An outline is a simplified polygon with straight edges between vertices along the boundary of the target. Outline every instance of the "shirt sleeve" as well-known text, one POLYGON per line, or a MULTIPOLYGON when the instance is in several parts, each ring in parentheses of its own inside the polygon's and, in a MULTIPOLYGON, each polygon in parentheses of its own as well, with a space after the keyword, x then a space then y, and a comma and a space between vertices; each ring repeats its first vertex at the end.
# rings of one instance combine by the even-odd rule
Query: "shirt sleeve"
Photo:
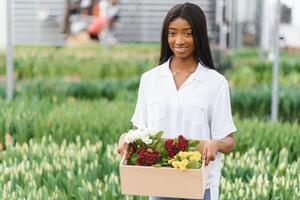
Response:
POLYGON ((225 78, 224 80, 218 90, 217 90, 214 102, 212 106, 212 110, 210 122, 211 122, 211 133, 212 139, 222 139, 224 138, 230 134, 236 131, 236 129, 235 125, 233 121, 231 110, 230 95, 228 82, 225 78))
POLYGON ((145 93, 144 89, 145 91, 144 79, 142 75, 140 82, 138 92, 137 102, 136 104, 135 111, 131 119, 132 124, 137 127, 139 128, 143 128, 147 127, 146 114, 146 105, 144 91, 145 93))

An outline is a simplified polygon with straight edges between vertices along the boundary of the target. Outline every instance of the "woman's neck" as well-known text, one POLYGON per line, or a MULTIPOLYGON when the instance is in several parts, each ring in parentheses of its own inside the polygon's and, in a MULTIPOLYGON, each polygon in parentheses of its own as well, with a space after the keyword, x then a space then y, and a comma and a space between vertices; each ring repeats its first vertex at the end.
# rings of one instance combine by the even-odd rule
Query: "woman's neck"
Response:
POLYGON ((194 71, 197 67, 198 64, 194 58, 182 59, 178 58, 174 56, 171 59, 170 63, 170 67, 172 70, 179 71, 194 71))

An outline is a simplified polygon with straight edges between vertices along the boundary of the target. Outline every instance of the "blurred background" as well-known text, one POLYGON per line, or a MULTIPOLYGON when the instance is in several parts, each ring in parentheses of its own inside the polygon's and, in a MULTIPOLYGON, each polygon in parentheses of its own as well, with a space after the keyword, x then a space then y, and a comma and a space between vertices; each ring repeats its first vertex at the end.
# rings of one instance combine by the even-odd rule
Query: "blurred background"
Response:
MULTIPOLYGON (((168 10, 175 4, 186 2, 179 0, 0 0, 0 172, 0 199, 142 199, 146 197, 122 196, 120 189, 118 166, 120 159, 116 153, 116 145, 120 133, 128 131, 131 127, 130 120, 134 110, 140 77, 144 72, 157 65, 162 22, 168 10)), ((235 134, 236 147, 233 153, 225 157, 222 172, 220 199, 289 199, 296 200, 300 199, 300 124, 300 0, 192 0, 205 11, 208 24, 209 37, 216 69, 225 76, 230 85, 232 112, 238 130, 235 134)))
MULTIPOLYGON (((103 18, 108 18, 109 23, 108 28, 114 38, 108 38, 114 42, 158 42, 163 18, 172 5, 185 1, 168 0, 159 1, 137 0, 65 0, 40 1, 38 0, 12 0, 10 13, 12 17, 13 43, 19 45, 48 45, 59 46, 69 44, 70 40, 78 42, 86 42, 85 37, 83 33, 100 32, 105 32, 103 18), (89 30, 93 24, 97 30, 89 30)), ((280 18, 279 22, 280 30, 279 34, 282 48, 292 49, 296 49, 300 47, 300 42, 298 38, 300 31, 300 3, 295 0, 280 0, 280 11, 276 13, 276 8, 277 0, 200 0, 190 1, 197 4, 204 10, 207 18, 209 34, 212 43, 223 48, 239 49, 245 47, 256 47, 265 50, 270 50, 272 46, 272 37, 274 30, 275 20, 275 16, 280 14, 280 18)), ((1 9, 1 20, 0 22, 1 32, 0 48, 5 48, 6 40, 6 25, 7 1, 3 0, 0 5, 1 9)))

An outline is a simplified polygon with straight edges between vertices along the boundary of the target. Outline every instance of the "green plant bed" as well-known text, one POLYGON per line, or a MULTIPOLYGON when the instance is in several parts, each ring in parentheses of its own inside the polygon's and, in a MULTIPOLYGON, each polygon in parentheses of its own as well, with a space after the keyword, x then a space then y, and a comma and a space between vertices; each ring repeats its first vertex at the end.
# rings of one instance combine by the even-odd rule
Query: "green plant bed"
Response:
POLYGON ((0 176, 0 199, 7 199, 55 199, 120 199, 122 196, 120 192, 118 176, 118 170, 119 156, 115 154, 116 145, 108 145, 99 140, 91 144, 89 141, 83 142, 78 138, 72 143, 64 142, 58 145, 50 138, 44 137, 41 142, 30 141, 29 144, 11 146, 1 153, 0 162, 1 175, 0 176))
MULTIPOLYGON (((158 51, 158 45, 154 44, 129 44, 125 45, 119 45, 108 48, 103 48, 98 45, 93 46, 69 47, 56 48, 54 47, 37 47, 33 46, 23 47, 14 47, 14 71, 17 79, 30 79, 36 77, 51 78, 68 76, 69 77, 85 79, 121 78, 128 78, 136 75, 140 75, 148 69, 154 66, 157 59, 156 55, 158 51)), ((5 57, 0 53, 0 74, 5 74, 5 57)))
MULTIPOLYGON (((16 89, 15 94, 16 98, 39 99, 43 99, 45 98, 60 102, 64 101, 68 98, 84 99, 89 100, 104 98, 110 100, 117 99, 121 101, 131 102, 136 100, 136 95, 139 83, 139 77, 122 80, 83 80, 76 82, 65 81, 61 79, 49 80, 20 81, 16 83, 16 89)), ((266 85, 261 85, 251 88, 231 86, 231 97, 233 113, 237 114, 241 117, 258 117, 267 119, 270 115, 271 95, 270 87, 266 85)), ((300 95, 298 86, 282 86, 279 91, 279 119, 285 121, 290 121, 299 120, 300 104, 300 95)), ((0 89, 0 94, 4 99, 5 95, 5 84, 0 89)))
MULTIPOLYGON (((75 138, 79 135, 83 141, 87 140, 94 141, 102 140, 109 144, 116 142, 121 133, 130 129, 131 127, 130 119, 134 111, 135 104, 135 100, 132 99, 132 95, 127 96, 127 93, 123 93, 121 98, 128 98, 124 100, 117 99, 113 101, 108 101, 104 99, 90 100, 81 100, 73 98, 69 98, 64 101, 55 101, 51 99, 36 100, 32 99, 17 99, 9 103, 4 100, 0 100, 0 130, 2 133, 10 133, 15 141, 20 143, 27 142, 32 138, 39 140, 45 136, 51 135, 54 141, 60 143, 65 139, 69 142, 75 141, 75 138)), ((235 120, 238 130, 235 134, 236 142, 236 151, 244 152, 253 146, 262 151, 266 147, 273 148, 273 151, 279 153, 280 149, 284 148, 288 148, 290 152, 290 160, 295 160, 300 153, 299 143, 300 143, 299 135, 300 126, 297 122, 291 123, 273 123, 260 119, 244 119, 236 116, 235 120)), ((4 144, 4 134, 2 134, 0 138, 1 143, 4 144)))
MULTIPOLYGON (((146 200, 146 197, 123 196, 121 192, 118 168, 120 158, 116 153, 116 144, 107 146, 106 142, 99 140, 93 143, 87 141, 83 142, 78 136, 75 141, 70 143, 66 142, 58 144, 48 137, 43 137, 39 142, 32 140, 27 143, 9 146, 6 150, 1 152, 0 163, 0 167, 1 171, 0 176, 0 198, 13 200, 22 199, 47 199, 62 200, 73 199, 77 200, 86 199, 103 199, 112 200, 117 199, 140 200, 146 200)), ((300 199, 300 181, 299 177, 300 169, 300 160, 289 162, 288 159, 290 153, 288 149, 284 148, 277 152, 267 147, 262 150, 252 147, 243 152, 235 151, 223 159, 221 184, 220 185, 220 199, 262 199, 266 200, 277 199, 300 199), (274 161, 273 157, 278 157, 277 162, 274 161)))
POLYGON ((235 119, 235 123, 238 129, 234 136, 236 144, 235 151, 238 151, 242 153, 253 147, 258 150, 262 150, 263 151, 267 148, 272 149, 272 159, 276 162, 278 162, 278 154, 280 153, 281 149, 286 148, 289 152, 288 157, 285 158, 290 162, 297 161, 300 154, 300 136, 300 126, 298 123, 278 122, 275 123, 270 121, 258 119, 241 119, 236 116, 235 119))
MULTIPOLYGON (((87 80, 69 81, 61 79, 36 79, 27 81, 25 80, 15 82, 15 94, 16 98, 20 97, 21 98, 33 97, 40 98, 49 98, 56 97, 54 98, 64 99, 68 97, 73 97, 83 99, 95 99, 103 97, 112 100, 117 96, 119 92, 124 90, 129 92, 138 88, 139 82, 139 77, 133 77, 129 79, 119 80, 106 80, 87 80)), ((0 96, 5 97, 6 91, 6 86, 2 85, 0 88, 0 96)))
MULTIPOLYGON (((256 86, 260 84, 272 84, 272 68, 271 63, 265 62, 261 62, 259 63, 250 65, 246 65, 241 67, 233 68, 224 72, 225 77, 229 80, 232 86, 247 88, 251 88, 256 86)), ((279 84, 282 86, 296 85, 294 86, 300 85, 300 61, 299 64, 299 70, 292 69, 290 65, 281 64, 284 66, 280 66, 279 73, 279 84)))
POLYGON ((294 192, 296 191, 300 191, 300 181, 299 177, 300 169, 300 159, 289 163, 288 158, 290 153, 288 149, 282 148, 279 153, 271 148, 266 147, 266 149, 258 150, 254 147, 249 149, 244 153, 236 152, 225 157, 223 161, 222 175, 220 187, 220 199, 252 199, 266 200, 281 199, 300 199, 300 192, 294 192), (278 162, 274 162, 273 157, 277 158, 278 162))
MULTIPOLYGON (((231 93, 232 109, 234 113, 238 114, 242 117, 250 117, 259 116, 265 118, 269 118, 271 111, 271 94, 270 87, 264 85, 250 89, 247 89, 234 87, 231 89, 231 93)), ((300 121, 300 114, 299 116, 300 108, 300 98, 299 87, 294 87, 281 87, 279 90, 279 96, 278 115, 280 120, 287 121, 293 121, 297 120, 300 121)))
MULTIPOLYGON (((89 139, 92 141, 103 140, 107 143, 113 143, 123 131, 127 130, 131 127, 130 120, 131 114, 134 109, 134 103, 129 104, 128 102, 120 101, 116 101, 110 102, 105 99, 89 100, 80 100, 73 98, 68 98, 64 101, 58 101, 54 99, 35 99, 17 99, 9 103, 4 100, 0 100, 0 129, 1 133, 10 133, 16 142, 27 142, 29 139, 34 138, 38 139, 48 135, 52 135, 54 141, 59 142, 63 141, 65 139, 68 141, 74 141, 78 134, 84 140, 89 139)), ((4 134, 0 134, 1 142, 4 143, 4 134)))
MULTIPOLYGON (((250 66, 252 68, 257 72, 266 72, 270 70, 270 68, 272 69, 273 64, 268 58, 268 52, 262 51, 264 52, 259 52, 259 50, 255 49, 242 49, 229 56, 232 62, 232 66, 233 68, 237 68, 246 66, 250 66)), ((281 50, 279 59, 280 63, 280 70, 281 70, 286 74, 296 72, 300 72, 300 62, 299 55, 290 53, 281 50)))

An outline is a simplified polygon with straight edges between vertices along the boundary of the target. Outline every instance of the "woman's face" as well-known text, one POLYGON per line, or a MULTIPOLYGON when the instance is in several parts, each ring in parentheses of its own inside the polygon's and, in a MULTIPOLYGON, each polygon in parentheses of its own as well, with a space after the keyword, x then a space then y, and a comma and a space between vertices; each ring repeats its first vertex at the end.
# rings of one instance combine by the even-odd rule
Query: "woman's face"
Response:
POLYGON ((170 48, 176 57, 180 58, 181 59, 193 59, 194 45, 192 33, 192 29, 189 23, 189 22, 182 18, 177 18, 171 22, 168 28, 168 43, 170 48))

